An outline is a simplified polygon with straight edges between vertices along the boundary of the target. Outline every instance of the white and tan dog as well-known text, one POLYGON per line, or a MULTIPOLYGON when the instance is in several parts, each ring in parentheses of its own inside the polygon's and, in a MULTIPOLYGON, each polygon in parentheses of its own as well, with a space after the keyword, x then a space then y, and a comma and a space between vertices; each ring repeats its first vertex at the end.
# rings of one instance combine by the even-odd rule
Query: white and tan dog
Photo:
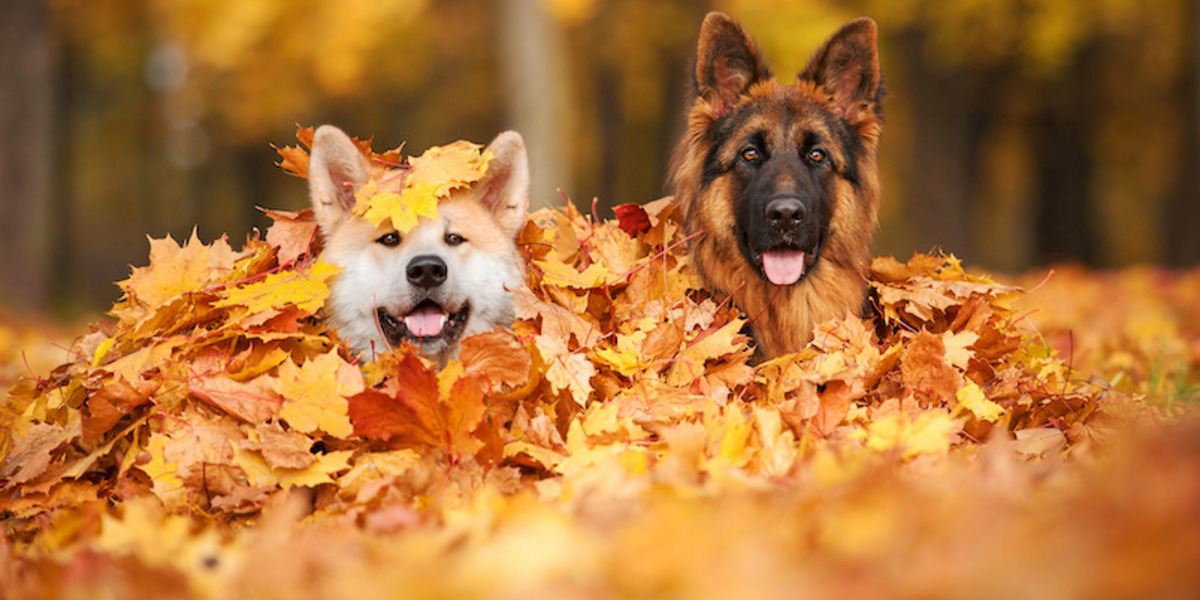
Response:
POLYGON ((417 226, 406 233, 395 230, 387 219, 378 227, 354 212, 356 190, 375 175, 379 192, 399 192, 403 177, 389 177, 385 167, 372 165, 343 131, 327 124, 315 132, 309 168, 311 201, 325 244, 323 260, 343 267, 331 286, 331 296, 326 306, 328 321, 355 350, 370 357, 409 341, 429 358, 443 364, 457 355, 461 338, 512 324, 515 315, 510 291, 523 284, 524 268, 514 240, 526 216, 529 183, 528 166, 522 138, 515 132, 501 133, 487 148, 493 156, 482 179, 438 202, 438 219, 421 217, 417 226))

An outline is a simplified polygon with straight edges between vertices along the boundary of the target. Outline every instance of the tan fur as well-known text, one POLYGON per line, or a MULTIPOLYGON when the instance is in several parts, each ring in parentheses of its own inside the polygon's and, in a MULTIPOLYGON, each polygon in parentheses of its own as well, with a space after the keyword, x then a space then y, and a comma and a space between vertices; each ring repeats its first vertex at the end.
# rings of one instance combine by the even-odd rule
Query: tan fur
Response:
MULTIPOLYGON (((472 241, 470 246, 447 247, 446 251, 450 254, 464 257, 471 252, 500 255, 515 255, 514 242, 492 217, 490 213, 468 191, 456 192, 451 198, 440 201, 438 205, 439 216, 445 221, 445 233, 457 233, 472 241)), ((332 232, 324 238, 326 256, 347 256, 365 253, 373 256, 378 263, 392 250, 374 242, 381 236, 392 230, 387 222, 377 227, 360 218, 345 218, 337 224, 332 232)))
MULTIPOLYGON (((684 224, 689 233, 704 232, 691 246, 692 259, 713 291, 731 295, 735 304, 750 318, 761 356, 772 357, 799 350, 810 341, 815 325, 859 310, 863 303, 871 241, 876 228, 880 186, 875 155, 882 125, 877 106, 851 101, 844 93, 849 88, 842 63, 816 64, 825 55, 845 48, 830 48, 834 38, 821 49, 796 85, 785 85, 770 76, 752 40, 730 17, 714 13, 705 21, 698 48, 697 97, 689 116, 687 132, 676 151, 670 180, 684 211, 684 224), (856 187, 844 178, 835 178, 834 205, 826 245, 817 267, 800 281, 790 286, 777 286, 764 279, 738 249, 735 214, 740 195, 728 173, 702 187, 702 178, 714 126, 732 109, 756 102, 762 108, 725 139, 737 140, 743 129, 798 139, 806 131, 821 130, 825 122, 805 113, 805 106, 816 106, 846 118, 861 145, 856 162, 859 183, 856 187), (732 95, 724 85, 742 83, 746 75, 728 72, 740 64, 744 72, 758 72, 759 79, 740 92, 732 95), (826 85, 803 79, 804 75, 822 75, 822 69, 840 68, 838 85, 826 85), (747 45, 742 55, 719 46, 731 43, 747 45)), ((875 48, 875 24, 859 19, 842 28, 858 36, 854 41, 875 48)), ((717 149, 721 161, 732 162, 741 147, 734 141, 717 149)), ((848 158, 831 147, 830 160, 843 169, 848 158)), ((875 77, 878 81, 878 62, 874 61, 875 77)))

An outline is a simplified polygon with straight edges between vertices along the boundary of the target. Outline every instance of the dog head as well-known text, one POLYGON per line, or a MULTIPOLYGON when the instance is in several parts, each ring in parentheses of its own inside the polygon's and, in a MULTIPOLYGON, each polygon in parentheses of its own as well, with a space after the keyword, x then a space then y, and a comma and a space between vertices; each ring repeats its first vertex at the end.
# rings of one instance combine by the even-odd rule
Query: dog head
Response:
POLYGON ((511 324, 514 316, 510 291, 523 282, 523 268, 513 240, 526 215, 529 181, 527 160, 522 139, 516 132, 503 132, 486 148, 493 156, 483 177, 468 188, 457 190, 439 202, 437 218, 421 217, 416 227, 406 232, 397 231, 386 219, 379 227, 354 213, 356 190, 370 179, 377 181, 379 192, 399 192, 404 178, 383 167, 371 164, 344 132, 327 124, 315 132, 309 168, 310 193, 314 211, 325 241, 324 259, 343 268, 332 284, 327 310, 330 322, 357 352, 382 352, 408 342, 420 349, 426 356, 443 364, 457 354, 461 338, 511 324))
POLYGON ((707 155, 695 158, 703 163, 701 186, 730 185, 738 201, 732 210, 737 247, 764 279, 777 286, 797 283, 817 265, 838 222, 836 195, 852 196, 839 186, 860 186, 859 159, 864 136, 877 137, 881 114, 881 85, 875 22, 862 17, 844 25, 814 55, 793 85, 782 84, 772 76, 753 39, 735 20, 721 13, 710 13, 701 27, 696 68, 696 106, 692 113, 692 131, 702 131, 711 138, 691 147, 707 148, 707 155))

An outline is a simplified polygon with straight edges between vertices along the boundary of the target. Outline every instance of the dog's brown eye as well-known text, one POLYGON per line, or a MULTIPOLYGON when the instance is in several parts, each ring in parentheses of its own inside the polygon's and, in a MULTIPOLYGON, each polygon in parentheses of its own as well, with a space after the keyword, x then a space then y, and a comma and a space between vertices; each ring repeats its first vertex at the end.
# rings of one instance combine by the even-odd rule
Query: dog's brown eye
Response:
POLYGON ((760 156, 759 150, 753 146, 748 146, 741 151, 741 157, 744 161, 752 163, 757 161, 760 156))
POLYGON ((444 238, 445 243, 450 246, 456 246, 462 244, 467 240, 461 235, 456 233, 447 233, 444 238))
POLYGON ((819 163, 823 162, 826 158, 826 153, 822 150, 818 148, 810 149, 807 156, 810 161, 814 163, 819 163))
POLYGON ((390 232, 376 239, 376 242, 386 247, 394 247, 399 245, 401 241, 400 235, 396 232, 390 232))

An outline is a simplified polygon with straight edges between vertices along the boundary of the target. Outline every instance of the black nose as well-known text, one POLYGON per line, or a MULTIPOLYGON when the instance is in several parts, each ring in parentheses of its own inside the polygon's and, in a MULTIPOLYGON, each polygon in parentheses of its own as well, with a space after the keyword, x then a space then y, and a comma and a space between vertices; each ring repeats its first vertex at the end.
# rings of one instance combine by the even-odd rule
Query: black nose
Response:
POLYGON ((771 200, 766 206, 766 217, 769 223, 773 228, 781 230, 791 230, 797 227, 806 217, 807 211, 802 202, 794 197, 784 197, 771 200))
POLYGON ((441 258, 433 255, 422 255, 413 258, 409 263, 406 269, 406 275, 409 282, 416 286, 423 288, 434 288, 445 282, 447 275, 447 266, 441 258))

